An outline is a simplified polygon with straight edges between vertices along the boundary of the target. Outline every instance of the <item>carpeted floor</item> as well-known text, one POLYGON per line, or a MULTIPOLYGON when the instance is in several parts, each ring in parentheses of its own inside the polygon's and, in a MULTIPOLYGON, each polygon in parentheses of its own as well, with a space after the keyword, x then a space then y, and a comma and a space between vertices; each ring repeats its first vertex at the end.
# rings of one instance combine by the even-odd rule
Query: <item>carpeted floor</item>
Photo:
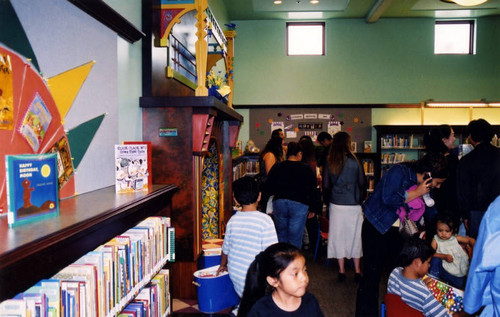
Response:
MULTIPOLYGON (((341 283, 337 281, 338 267, 335 261, 330 261, 329 266, 326 265, 325 255, 320 253, 316 262, 312 257, 312 252, 305 251, 310 281, 308 291, 312 293, 317 297, 321 307, 325 316, 346 317, 350 317, 354 316, 355 308, 355 299, 358 284, 354 280, 354 269, 349 266, 346 269, 347 278, 345 282, 341 283)), ((184 301, 177 299, 173 299, 173 317, 179 317, 206 316, 210 314, 199 313, 196 301, 184 301)), ((385 293, 387 276, 380 285, 380 299, 385 293)), ((230 309, 216 314, 212 314, 212 316, 229 316, 230 309)))

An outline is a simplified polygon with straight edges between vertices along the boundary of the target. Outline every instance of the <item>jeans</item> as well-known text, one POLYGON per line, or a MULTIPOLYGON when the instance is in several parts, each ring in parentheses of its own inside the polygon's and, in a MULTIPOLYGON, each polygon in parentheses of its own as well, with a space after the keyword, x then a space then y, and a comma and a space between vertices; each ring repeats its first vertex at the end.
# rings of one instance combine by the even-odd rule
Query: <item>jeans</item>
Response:
POLYGON ((284 199, 275 199, 273 202, 273 212, 275 225, 277 233, 278 241, 292 244, 300 249, 302 246, 302 241, 308 210, 308 206, 304 204, 292 200, 284 199))
POLYGON ((464 290, 466 282, 466 276, 460 277, 455 276, 449 273, 443 268, 442 263, 442 259, 436 257, 432 257, 430 265, 429 274, 446 283, 457 288, 464 290))

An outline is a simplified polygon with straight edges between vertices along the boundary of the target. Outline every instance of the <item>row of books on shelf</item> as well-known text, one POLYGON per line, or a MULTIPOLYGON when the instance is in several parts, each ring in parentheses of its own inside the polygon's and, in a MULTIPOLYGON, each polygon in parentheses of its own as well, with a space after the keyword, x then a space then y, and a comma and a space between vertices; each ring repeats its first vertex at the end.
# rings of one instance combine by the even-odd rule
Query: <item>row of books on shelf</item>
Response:
POLYGON ((403 136, 395 134, 386 134, 381 139, 381 148, 411 148, 418 149, 423 148, 423 135, 403 135, 403 136))
POLYGON ((381 158, 381 164, 395 164, 400 163, 405 161, 405 159, 406 155, 403 153, 382 153, 381 158))
POLYGON ((258 160, 244 160, 233 167, 233 181, 234 181, 246 175, 257 175, 259 172, 260 167, 259 162, 258 160))
POLYGON ((374 175, 374 162, 371 160, 364 160, 362 163, 365 175, 374 175))
POLYGON ((42 280, 24 292, 17 295, 13 298, 0 303, 0 316, 78 317, 131 316, 159 317, 168 315, 170 311, 169 271, 161 268, 169 261, 175 261, 175 229, 171 226, 169 217, 148 217, 137 225, 95 249, 60 271, 51 278, 42 280))
POLYGON ((374 191, 375 186, 375 182, 374 178, 369 178, 368 180, 368 184, 367 191, 370 193, 374 191))

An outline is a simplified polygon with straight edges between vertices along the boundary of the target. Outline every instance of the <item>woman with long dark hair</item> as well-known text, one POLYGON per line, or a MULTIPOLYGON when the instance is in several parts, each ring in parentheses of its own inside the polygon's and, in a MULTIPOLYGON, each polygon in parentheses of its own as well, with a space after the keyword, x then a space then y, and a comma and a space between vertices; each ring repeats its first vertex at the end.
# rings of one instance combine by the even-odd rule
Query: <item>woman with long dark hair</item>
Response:
POLYGON ((268 141, 259 158, 259 167, 260 169, 258 178, 261 185, 261 197, 260 204, 262 213, 266 211, 267 204, 270 197, 269 190, 266 185, 267 179, 269 172, 274 165, 283 161, 285 157, 283 145, 284 141, 282 137, 278 133, 274 133, 269 141, 268 141))
POLYGON ((377 185, 373 193, 363 204, 364 219, 362 227, 363 273, 357 293, 356 304, 356 316, 378 316, 379 302, 378 297, 381 277, 385 269, 392 269, 399 265, 399 256, 404 240, 399 231, 399 219, 398 210, 407 203, 427 193, 433 188, 439 188, 448 176, 447 162, 443 155, 430 153, 416 161, 396 164, 385 173, 377 185), (429 173, 432 178, 426 178, 429 173), (415 185, 414 189, 408 190, 415 185))
POLYGON ((345 132, 337 132, 333 137, 324 171, 323 182, 323 190, 328 200, 324 200, 329 203, 329 230, 327 254, 328 258, 337 258, 339 269, 338 281, 343 282, 346 278, 345 272, 344 259, 353 259, 355 271, 355 280, 359 281, 361 277, 360 273, 360 259, 362 255, 361 240, 361 228, 363 220, 361 205, 366 192, 366 180, 363 169, 359 163, 355 155, 351 150, 351 136, 345 132))
POLYGON ((424 143, 426 151, 430 153, 440 154, 444 155, 447 161, 449 174, 447 179, 441 186, 440 188, 433 190, 433 197, 436 210, 441 214, 446 214, 450 215, 456 224, 460 224, 460 216, 458 204, 456 178, 456 174, 459 161, 455 145, 455 140, 456 140, 453 128, 450 125, 444 124, 428 131, 424 137, 424 143))

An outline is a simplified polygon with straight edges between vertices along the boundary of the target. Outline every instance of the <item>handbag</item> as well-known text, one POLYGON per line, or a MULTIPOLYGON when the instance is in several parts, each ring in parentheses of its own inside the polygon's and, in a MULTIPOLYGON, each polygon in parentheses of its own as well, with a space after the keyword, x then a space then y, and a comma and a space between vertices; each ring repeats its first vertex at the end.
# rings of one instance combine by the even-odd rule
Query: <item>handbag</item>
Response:
MULTIPOLYGON (((404 217, 404 220, 400 221, 399 231, 403 238, 408 238, 413 237, 417 232, 418 234, 418 228, 416 224, 413 220, 409 219, 408 212, 407 210, 404 217)), ((402 207, 405 208, 406 210, 406 207, 402 207)))

